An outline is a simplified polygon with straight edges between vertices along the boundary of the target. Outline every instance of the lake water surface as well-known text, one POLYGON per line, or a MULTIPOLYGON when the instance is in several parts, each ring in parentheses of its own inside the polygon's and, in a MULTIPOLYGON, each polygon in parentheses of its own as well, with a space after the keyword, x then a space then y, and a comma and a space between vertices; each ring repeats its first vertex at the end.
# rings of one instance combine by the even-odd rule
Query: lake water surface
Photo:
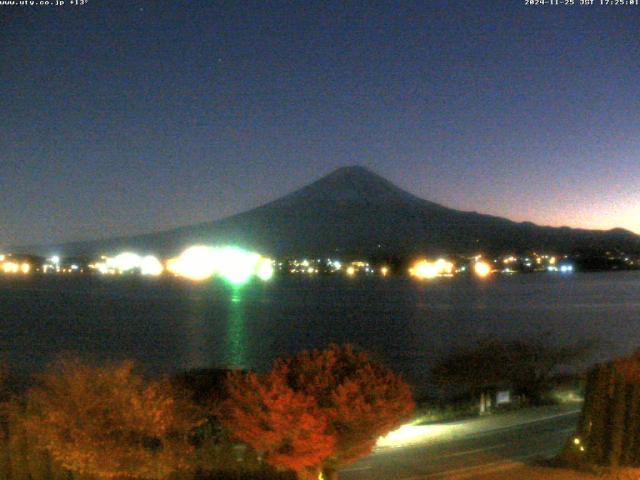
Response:
POLYGON ((433 360, 455 347, 488 336, 515 338, 548 335, 553 342, 569 343, 579 339, 599 339, 591 360, 602 360, 640 348, 640 272, 560 275, 546 274, 524 274, 480 280, 462 277, 422 283, 402 278, 286 278, 267 283, 258 283, 235 289, 216 282, 194 285, 172 280, 151 280, 131 278, 55 277, 0 278, 0 354, 14 371, 26 374, 37 371, 59 352, 71 351, 97 358, 134 358, 151 373, 172 372, 186 368, 231 366, 266 369, 276 356, 334 343, 354 343, 405 376, 419 391, 426 385, 433 360))

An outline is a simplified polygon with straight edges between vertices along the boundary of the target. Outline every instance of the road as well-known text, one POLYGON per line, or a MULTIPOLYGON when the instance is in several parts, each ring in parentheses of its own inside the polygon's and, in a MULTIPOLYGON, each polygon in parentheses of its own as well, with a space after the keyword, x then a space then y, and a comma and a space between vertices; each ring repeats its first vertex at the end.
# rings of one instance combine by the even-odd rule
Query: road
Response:
POLYGON ((379 443, 373 454, 340 471, 340 478, 344 480, 424 480, 477 478, 489 473, 511 469, 538 457, 551 457, 559 453, 568 437, 575 431, 579 415, 579 406, 546 407, 446 424, 418 427, 407 427, 395 432, 379 443))

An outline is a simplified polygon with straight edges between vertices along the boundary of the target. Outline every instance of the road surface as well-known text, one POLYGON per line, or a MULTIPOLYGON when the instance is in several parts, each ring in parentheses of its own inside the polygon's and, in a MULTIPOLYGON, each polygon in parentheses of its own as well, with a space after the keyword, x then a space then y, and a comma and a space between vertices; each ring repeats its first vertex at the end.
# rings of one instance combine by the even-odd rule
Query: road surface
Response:
POLYGON ((551 457, 559 453, 567 439, 576 430, 580 405, 575 406, 545 407, 446 424, 416 427, 404 427, 381 441, 373 454, 339 471, 342 480, 422 480, 478 478, 484 475, 517 467, 538 457, 551 457))

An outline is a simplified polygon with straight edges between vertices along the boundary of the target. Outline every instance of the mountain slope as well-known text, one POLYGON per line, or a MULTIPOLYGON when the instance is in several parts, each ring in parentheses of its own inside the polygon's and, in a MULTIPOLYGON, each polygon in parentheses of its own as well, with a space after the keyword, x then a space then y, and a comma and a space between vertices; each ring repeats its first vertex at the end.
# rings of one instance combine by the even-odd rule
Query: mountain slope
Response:
POLYGON ((418 252, 451 253, 495 252, 537 250, 568 252, 578 249, 617 249, 640 252, 640 237, 622 229, 604 231, 543 227, 528 222, 518 223, 499 217, 450 209, 411 195, 364 167, 343 167, 303 188, 265 205, 225 219, 153 234, 91 242, 82 242, 47 248, 48 253, 55 247, 67 254, 110 252, 125 248, 171 254, 192 243, 232 243, 275 255, 406 255, 418 252))

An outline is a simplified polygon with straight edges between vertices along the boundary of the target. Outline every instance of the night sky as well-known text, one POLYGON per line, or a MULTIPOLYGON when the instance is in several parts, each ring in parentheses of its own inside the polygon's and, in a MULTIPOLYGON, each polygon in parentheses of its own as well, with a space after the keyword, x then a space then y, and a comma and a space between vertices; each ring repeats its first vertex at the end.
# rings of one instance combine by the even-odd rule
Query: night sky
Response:
POLYGON ((31 244, 135 234, 217 219, 266 203, 345 165, 362 164, 418 196, 449 206, 544 224, 596 228, 622 227, 640 233, 640 6, 524 6, 524 1, 314 2, 121 1, 91 0, 83 7, 0 7, 0 244, 31 244))

